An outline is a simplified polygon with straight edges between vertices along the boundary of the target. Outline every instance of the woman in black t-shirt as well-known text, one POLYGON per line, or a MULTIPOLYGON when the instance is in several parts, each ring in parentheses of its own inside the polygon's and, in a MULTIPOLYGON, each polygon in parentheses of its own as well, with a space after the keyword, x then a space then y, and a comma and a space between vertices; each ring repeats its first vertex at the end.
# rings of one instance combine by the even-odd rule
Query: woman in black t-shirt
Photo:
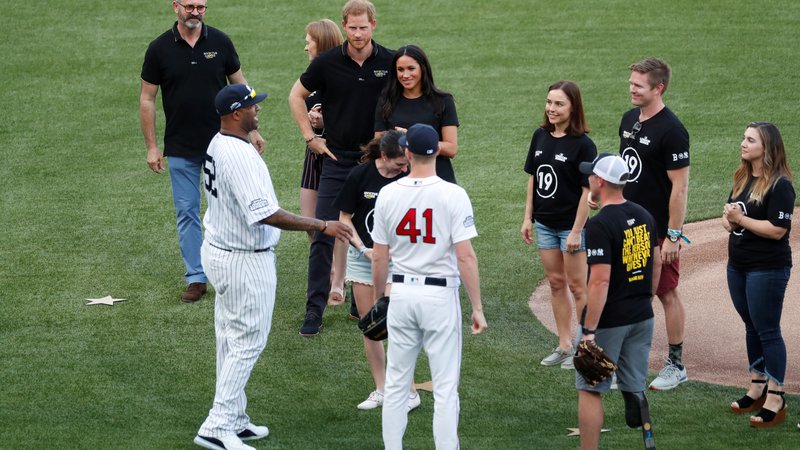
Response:
MULTIPOLYGON (((334 202, 334 206, 340 210, 340 221, 352 227, 357 231, 348 248, 346 266, 346 280, 352 283, 353 300, 357 307, 359 316, 363 317, 373 305, 376 299, 383 295, 374 293, 371 268, 373 241, 371 237, 373 226, 373 213, 378 194, 383 187, 406 175, 408 162, 398 142, 403 133, 393 130, 373 140, 363 147, 362 164, 352 169, 334 202)), ((382 405, 385 379, 385 354, 382 342, 370 340, 363 336, 365 350, 375 384, 375 389, 364 402, 360 403, 357 407, 363 410, 376 408, 382 405)), ((419 398, 414 390, 408 403, 413 406, 419 404, 419 398)), ((342 272, 344 268, 340 265, 336 267, 336 272, 342 272)))
POLYGON ((452 95, 437 88, 434 82, 431 66, 427 57, 423 50, 413 45, 407 45, 398 49, 395 53, 390 70, 393 81, 388 82, 378 101, 375 114, 375 138, 388 130, 397 129, 404 132, 413 124, 422 123, 432 126, 439 134, 439 152, 436 162, 436 174, 445 181, 456 182, 451 160, 456 156, 458 149, 457 131, 459 124, 454 101, 452 95))
POLYGON ((783 398, 786 363, 786 349, 780 328, 783 302, 792 264, 789 240, 795 196, 783 142, 779 130, 772 124, 764 122, 753 122, 746 127, 741 145, 741 162, 733 177, 733 188, 724 207, 722 225, 729 233, 727 277, 729 290, 734 307, 744 322, 751 383, 747 394, 731 404, 731 411, 738 413, 760 410, 749 419, 752 427, 769 427, 784 422, 786 414, 786 404, 783 398))
MULTIPOLYGON (((317 194, 322 166, 322 157, 310 151, 306 144, 304 165, 301 179, 300 200, 301 215, 309 217, 315 217, 317 194)), ((343 40, 339 27, 332 21, 327 18, 309 23, 306 27, 305 45, 304 49, 308 54, 309 61, 313 60, 317 55, 342 44, 343 40)), ((322 119, 322 92, 314 91, 306 99, 306 105, 309 112, 309 119, 316 135, 324 137, 324 125, 322 119)), ((309 239, 313 238, 313 231, 308 231, 309 239)))
POLYGON ((543 122, 534 132, 524 169, 530 176, 527 188, 525 214, 521 230, 522 238, 526 244, 532 244, 535 223, 537 246, 551 290, 551 302, 559 339, 559 345, 541 361, 541 365, 571 368, 573 351, 572 334, 573 297, 575 312, 580 313, 586 303, 587 263, 584 228, 588 215, 588 177, 579 172, 579 163, 593 161, 597 153, 595 145, 586 134, 590 131, 586 124, 580 91, 577 85, 570 81, 559 81, 548 88, 543 122))

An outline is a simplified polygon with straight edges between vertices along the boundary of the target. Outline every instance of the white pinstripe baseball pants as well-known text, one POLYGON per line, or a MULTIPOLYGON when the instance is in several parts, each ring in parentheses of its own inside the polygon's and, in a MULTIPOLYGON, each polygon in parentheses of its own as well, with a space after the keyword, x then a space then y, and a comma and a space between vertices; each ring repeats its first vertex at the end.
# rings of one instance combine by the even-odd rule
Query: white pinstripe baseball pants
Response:
POLYGON ((274 309, 276 282, 275 255, 273 251, 259 252, 231 252, 217 249, 204 242, 201 253, 203 266, 210 283, 215 287, 215 329, 217 353, 216 378, 216 390, 213 404, 208 417, 200 428, 198 435, 210 437, 219 437, 237 433, 243 430, 250 420, 245 411, 247 402, 245 388, 255 363, 266 345, 274 309))
POLYGON ((460 405, 458 390, 461 360, 461 310, 457 288, 393 283, 388 316, 388 331, 387 369, 382 416, 382 431, 385 448, 389 450, 402 449, 403 436, 407 426, 408 400, 416 362, 420 349, 424 348, 428 356, 432 378, 434 401, 433 430, 434 440, 437 450, 459 449, 458 428, 460 405))

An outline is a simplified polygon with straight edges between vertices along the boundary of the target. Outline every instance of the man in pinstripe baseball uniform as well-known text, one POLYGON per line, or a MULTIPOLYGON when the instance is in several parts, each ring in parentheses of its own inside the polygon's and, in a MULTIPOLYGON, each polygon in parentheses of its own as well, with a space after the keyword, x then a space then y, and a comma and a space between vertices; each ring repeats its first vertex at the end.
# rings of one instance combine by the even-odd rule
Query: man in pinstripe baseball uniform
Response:
POLYGON ((254 365, 267 342, 275 300, 276 276, 274 247, 278 242, 281 230, 314 230, 348 242, 352 235, 351 228, 339 222, 320 220, 296 215, 279 208, 268 169, 256 150, 248 141, 248 133, 258 128, 259 103, 267 97, 242 84, 233 84, 223 88, 216 96, 215 106, 221 117, 221 127, 210 143, 205 157, 204 182, 208 206, 203 222, 206 230, 201 252, 202 262, 209 280, 216 290, 215 311, 215 328, 217 355, 216 374, 216 390, 213 406, 193 442, 203 447, 220 450, 253 449, 241 441, 263 438, 268 435, 268 427, 252 425, 246 411, 245 387, 254 365))
POLYGON ((376 295, 382 296, 385 289, 389 256, 393 262, 391 298, 387 317, 388 331, 387 369, 382 417, 383 440, 386 450, 401 449, 403 436, 407 425, 407 404, 416 361, 420 349, 424 347, 429 360, 434 394, 433 434, 437 450, 458 449, 459 443, 457 431, 460 405, 458 391, 461 360, 461 310, 459 300, 459 278, 464 281, 472 306, 472 334, 482 333, 488 327, 482 309, 477 260, 470 240, 476 236, 471 202, 463 188, 443 180, 436 175, 436 160, 439 142, 438 132, 427 124, 414 124, 400 141, 411 167, 409 175, 384 187, 380 192, 374 209, 373 246, 373 282, 376 295))

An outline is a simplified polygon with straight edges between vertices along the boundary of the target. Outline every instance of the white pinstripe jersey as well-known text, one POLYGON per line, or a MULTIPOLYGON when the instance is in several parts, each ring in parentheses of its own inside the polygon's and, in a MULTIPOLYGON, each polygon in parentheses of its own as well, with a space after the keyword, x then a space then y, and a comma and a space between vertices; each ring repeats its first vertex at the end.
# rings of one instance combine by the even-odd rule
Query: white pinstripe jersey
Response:
POLYGON ((435 176, 426 178, 403 178, 384 187, 379 193, 374 212, 374 226, 372 236, 375 243, 388 245, 394 273, 438 277, 459 277, 455 254, 454 244, 477 236, 470 199, 463 188, 435 176))
POLYGON ((232 250, 251 251, 276 246, 280 236, 280 229, 259 223, 259 221, 275 213, 279 207, 267 166, 250 143, 239 137, 217 133, 213 138, 206 153, 204 167, 204 185, 208 206, 203 221, 205 229, 205 239, 217 247, 232 250))

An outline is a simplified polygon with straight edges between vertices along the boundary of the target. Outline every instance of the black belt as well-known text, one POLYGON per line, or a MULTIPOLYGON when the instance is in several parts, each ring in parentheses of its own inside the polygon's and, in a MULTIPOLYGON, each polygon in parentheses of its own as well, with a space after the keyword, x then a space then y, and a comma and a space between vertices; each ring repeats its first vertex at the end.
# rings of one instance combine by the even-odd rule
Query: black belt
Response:
MULTIPOLYGON (((433 286, 447 287, 447 279, 443 278, 429 277, 424 277, 423 284, 433 286)), ((405 276, 401 274, 393 274, 392 278, 393 282, 398 283, 403 283, 405 279, 405 276)))
MULTIPOLYGON (((210 242, 208 242, 209 245, 220 250, 228 252, 233 252, 233 250, 229 249, 227 249, 217 246, 210 242)), ((268 248, 252 250, 253 253, 267 252, 272 250, 272 247, 266 247, 268 248)), ((249 250, 245 250, 243 251, 247 251, 249 250)))

